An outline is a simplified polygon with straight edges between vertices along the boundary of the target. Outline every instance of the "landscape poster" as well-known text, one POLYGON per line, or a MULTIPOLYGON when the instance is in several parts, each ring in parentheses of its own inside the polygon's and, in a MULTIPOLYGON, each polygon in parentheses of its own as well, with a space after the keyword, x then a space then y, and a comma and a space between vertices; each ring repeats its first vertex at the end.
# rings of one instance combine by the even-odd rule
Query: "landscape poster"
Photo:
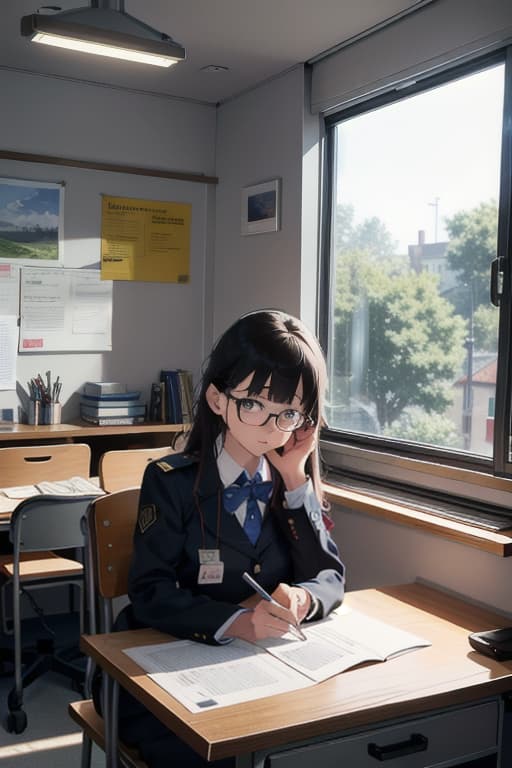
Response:
POLYGON ((63 184, 5 178, 0 178, 0 261, 36 266, 57 266, 62 261, 60 232, 62 224, 63 192, 63 184))

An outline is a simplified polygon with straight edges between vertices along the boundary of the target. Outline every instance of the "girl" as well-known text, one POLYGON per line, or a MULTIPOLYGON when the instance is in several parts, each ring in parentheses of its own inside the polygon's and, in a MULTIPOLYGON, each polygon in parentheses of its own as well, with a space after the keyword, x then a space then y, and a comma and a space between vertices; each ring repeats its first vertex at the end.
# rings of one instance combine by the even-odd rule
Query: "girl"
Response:
MULTIPOLYGON (((217 645, 235 638, 253 641, 267 637, 280 637, 290 630, 300 632, 299 623, 324 617, 342 602, 345 571, 325 525, 317 446, 326 380, 325 362, 318 342, 300 321, 280 311, 261 310, 244 315, 218 339, 206 364, 196 406, 194 422, 183 453, 171 455, 148 466, 143 480, 129 587, 130 606, 122 612, 116 625, 120 629, 149 626, 178 637, 217 645), (279 605, 257 598, 241 576, 246 571, 268 591, 279 605)), ((137 747, 150 768, 174 766, 234 766, 234 759, 206 763, 132 698, 123 693, 120 706, 120 735, 125 741, 137 747)))

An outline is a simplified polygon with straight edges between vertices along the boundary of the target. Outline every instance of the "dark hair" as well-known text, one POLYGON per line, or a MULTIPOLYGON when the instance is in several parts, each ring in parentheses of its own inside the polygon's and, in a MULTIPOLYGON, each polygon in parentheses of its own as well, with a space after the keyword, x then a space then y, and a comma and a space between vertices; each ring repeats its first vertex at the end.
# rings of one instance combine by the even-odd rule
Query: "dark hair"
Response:
MULTIPOLYGON (((323 404, 326 382, 326 368, 323 353, 315 336, 297 318, 276 310, 259 310, 244 315, 228 328, 216 342, 203 366, 202 379, 195 405, 194 420, 185 448, 186 452, 198 454, 201 462, 213 455, 216 438, 225 430, 224 420, 210 409, 206 399, 206 390, 211 383, 220 391, 229 391, 254 372, 248 391, 250 395, 259 394, 268 381, 269 385, 268 397, 283 402, 292 402, 300 380, 302 381, 304 411, 319 428, 322 422, 323 404)), ((318 451, 317 447, 308 460, 307 470, 312 478, 318 497, 322 500, 318 451)))

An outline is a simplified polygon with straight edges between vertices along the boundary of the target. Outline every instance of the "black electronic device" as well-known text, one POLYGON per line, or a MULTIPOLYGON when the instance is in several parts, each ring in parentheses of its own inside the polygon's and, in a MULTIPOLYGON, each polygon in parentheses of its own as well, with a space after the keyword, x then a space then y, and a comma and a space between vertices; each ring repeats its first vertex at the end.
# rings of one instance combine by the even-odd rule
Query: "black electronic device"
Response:
POLYGON ((512 626, 507 628, 471 633, 468 638, 470 644, 476 651, 500 661, 512 660, 512 626))

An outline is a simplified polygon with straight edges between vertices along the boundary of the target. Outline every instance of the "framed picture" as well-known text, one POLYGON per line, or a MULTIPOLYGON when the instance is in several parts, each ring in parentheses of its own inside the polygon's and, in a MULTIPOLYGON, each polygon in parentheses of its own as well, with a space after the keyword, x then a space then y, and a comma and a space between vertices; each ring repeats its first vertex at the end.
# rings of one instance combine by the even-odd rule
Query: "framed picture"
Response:
POLYGON ((0 178, 0 262, 11 262, 22 265, 41 266, 62 266, 62 234, 64 185, 60 183, 46 182, 7 178, 0 178))
POLYGON ((269 181, 247 187, 242 189, 241 214, 241 235, 249 235, 277 231, 279 227, 279 212, 280 206, 279 179, 269 181))

